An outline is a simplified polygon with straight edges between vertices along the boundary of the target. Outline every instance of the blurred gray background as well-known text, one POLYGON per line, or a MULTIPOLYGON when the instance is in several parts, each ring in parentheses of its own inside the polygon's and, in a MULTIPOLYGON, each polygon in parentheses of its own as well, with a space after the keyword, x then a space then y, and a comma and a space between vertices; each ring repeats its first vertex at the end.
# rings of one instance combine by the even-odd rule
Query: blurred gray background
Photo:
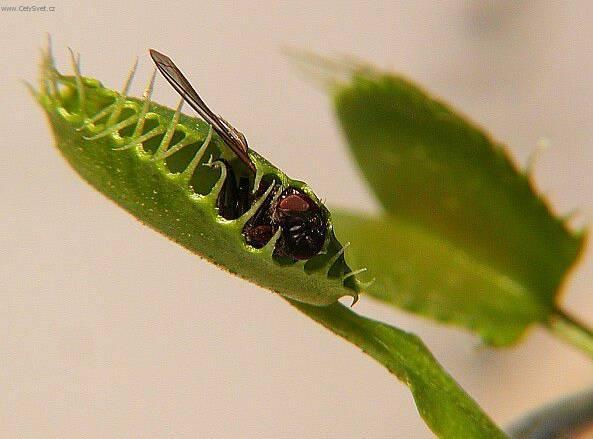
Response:
MULTIPOLYGON (((535 181, 561 215, 577 207, 590 219, 593 205, 593 34, 591 2, 512 1, 276 2, 75 2, 48 0, 53 12, 0 12, 0 128, 3 152, 0 169, 0 437, 47 438, 61 437, 432 438, 418 415, 408 389, 354 347, 321 328, 269 292, 235 278, 192 255, 142 225, 101 196, 75 175, 55 150, 44 115, 18 80, 34 81, 46 31, 52 34, 58 67, 68 71, 67 45, 82 53, 82 72, 119 89, 135 55, 141 58, 133 93, 139 95, 152 66, 146 51, 150 46, 170 54, 186 71, 212 107, 246 133, 251 146, 294 177, 308 181, 327 202, 372 210, 377 208, 345 150, 326 97, 302 79, 280 50, 284 46, 295 46, 326 54, 348 54, 405 74, 458 107, 507 145, 521 167, 542 138, 551 145, 536 162, 535 181)), ((503 350, 486 349, 473 335, 377 305, 364 298, 355 309, 419 334, 444 366, 501 426, 544 402, 593 384, 592 362, 535 327, 518 346, 503 350)), ((564 301, 568 310, 593 325, 593 258, 589 250, 565 286, 564 301)), ((154 100, 173 106, 178 98, 159 76, 154 100)), ((5 0, 2 5, 23 5, 5 0)))

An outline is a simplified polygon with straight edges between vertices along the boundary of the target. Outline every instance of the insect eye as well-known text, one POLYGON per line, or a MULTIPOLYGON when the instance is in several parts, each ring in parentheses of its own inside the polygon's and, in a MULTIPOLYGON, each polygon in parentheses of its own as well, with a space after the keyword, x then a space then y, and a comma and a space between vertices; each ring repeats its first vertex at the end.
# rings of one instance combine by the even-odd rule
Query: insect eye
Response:
POLYGON ((291 194, 281 200, 278 205, 279 209, 286 212, 305 212, 310 209, 310 205, 309 201, 302 196, 298 194, 291 194))

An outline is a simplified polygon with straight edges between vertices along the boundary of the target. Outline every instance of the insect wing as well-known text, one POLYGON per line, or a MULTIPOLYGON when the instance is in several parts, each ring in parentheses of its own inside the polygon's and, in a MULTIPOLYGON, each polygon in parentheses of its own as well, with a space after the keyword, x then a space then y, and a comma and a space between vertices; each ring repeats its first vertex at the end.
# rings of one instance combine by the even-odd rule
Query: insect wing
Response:
POLYGON ((247 142, 243 134, 238 131, 222 118, 211 111, 186 78, 169 57, 153 49, 150 49, 150 54, 158 69, 173 87, 183 98, 205 121, 209 123, 225 142, 242 161, 255 173, 257 169, 248 154, 248 149, 247 142))

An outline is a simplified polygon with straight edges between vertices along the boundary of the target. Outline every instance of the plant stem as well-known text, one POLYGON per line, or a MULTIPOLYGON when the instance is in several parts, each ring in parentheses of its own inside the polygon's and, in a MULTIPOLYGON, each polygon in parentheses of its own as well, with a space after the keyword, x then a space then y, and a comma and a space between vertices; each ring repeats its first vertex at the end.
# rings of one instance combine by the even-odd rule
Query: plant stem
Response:
POLYGON ((593 357, 593 331, 580 322, 563 311, 557 308, 551 315, 546 325, 553 334, 564 341, 565 341, 592 357, 593 357))

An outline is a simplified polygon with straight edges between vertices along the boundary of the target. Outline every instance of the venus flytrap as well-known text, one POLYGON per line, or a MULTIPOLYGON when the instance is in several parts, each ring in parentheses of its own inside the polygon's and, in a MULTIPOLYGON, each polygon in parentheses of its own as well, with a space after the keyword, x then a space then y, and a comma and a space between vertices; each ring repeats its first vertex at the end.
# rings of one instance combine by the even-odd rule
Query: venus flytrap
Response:
POLYGON ((321 251, 310 259, 298 260, 278 256, 277 246, 281 237, 281 229, 260 249, 247 244, 243 231, 271 193, 272 186, 261 192, 247 211, 234 220, 219 216, 219 197, 229 175, 223 160, 232 161, 237 158, 209 125, 202 120, 182 114, 182 100, 174 111, 150 100, 155 81, 154 71, 149 79, 141 99, 128 96, 136 62, 119 93, 104 87, 98 80, 81 76, 79 59, 71 52, 73 76, 62 75, 55 69, 49 48, 42 57, 39 90, 30 89, 45 111, 59 150, 74 169, 93 186, 144 223, 200 256, 245 279, 276 292, 305 314, 360 348, 378 361, 410 387, 420 413, 428 425, 441 438, 497 438, 505 436, 442 368, 418 338, 388 325, 360 316, 337 301, 341 297, 350 296, 355 303, 360 292, 371 285, 372 279, 365 283, 357 278, 366 268, 351 269, 346 261, 347 244, 343 246, 334 234, 331 215, 306 183, 294 180, 251 149, 248 154, 255 166, 254 189, 272 176, 280 185, 275 197, 286 187, 297 188, 317 203, 327 219, 327 235, 321 251))
MULTIPOLYGON (((232 153, 204 121, 181 114, 182 99, 174 112, 149 101, 154 84, 154 74, 150 77, 142 100, 127 96, 136 66, 132 68, 120 93, 104 88, 98 81, 80 76, 78 61, 71 54, 74 76, 64 76, 58 73, 46 57, 43 65, 41 91, 36 96, 47 111, 57 138, 70 138, 60 150, 76 170, 93 185, 149 225, 161 231, 182 245, 232 272, 292 299, 315 305, 327 305, 346 295, 356 300, 361 284, 346 263, 342 247, 333 234, 329 212, 322 206, 329 219, 328 238, 321 253, 306 261, 277 262, 273 252, 278 236, 259 249, 246 245, 241 231, 270 193, 271 186, 248 211, 237 219, 227 220, 217 214, 217 200, 227 177, 227 169, 214 159, 222 157, 232 161, 232 153)), ((255 152, 249 151, 257 167, 255 185, 272 176, 279 181, 281 187, 296 187, 317 201, 317 197, 305 183, 293 180, 255 152)))

